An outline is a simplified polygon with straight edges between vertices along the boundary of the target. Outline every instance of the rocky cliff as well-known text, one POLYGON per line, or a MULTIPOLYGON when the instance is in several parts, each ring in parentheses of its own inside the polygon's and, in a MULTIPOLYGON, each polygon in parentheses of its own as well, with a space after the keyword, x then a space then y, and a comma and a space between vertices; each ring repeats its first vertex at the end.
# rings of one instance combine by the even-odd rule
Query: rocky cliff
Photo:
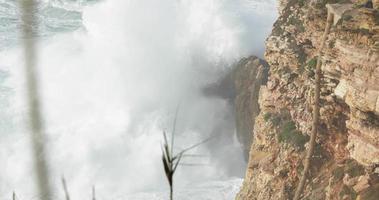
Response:
POLYGON ((226 73, 226 75, 216 82, 209 85, 202 89, 205 96, 221 98, 227 100, 233 108, 235 112, 235 120, 237 138, 241 145, 246 161, 248 161, 251 144, 253 135, 253 131, 256 117, 260 113, 258 102, 260 88, 267 83, 268 73, 269 66, 268 66, 267 62, 255 56, 250 56, 250 57, 241 59, 240 61, 234 64, 231 70, 226 73))
POLYGON ((249 152, 251 145, 253 134, 255 119, 258 115, 260 111, 258 103, 259 93, 261 86, 267 83, 268 71, 268 64, 264 61, 254 56, 250 57, 242 60, 234 67, 232 75, 233 84, 235 89, 235 94, 234 103, 236 114, 236 129, 237 137, 242 146, 245 156, 247 162, 249 157, 249 152))
MULTIPOLYGON (((374 1, 374 9, 364 7, 360 1, 338 0, 280 0, 279 17, 274 25, 272 33, 267 39, 265 58, 270 67, 267 85, 260 87, 258 106, 259 113, 254 122, 246 121, 236 125, 243 128, 245 123, 254 125, 254 130, 248 129, 253 138, 245 142, 248 146, 251 142, 248 167, 243 185, 236 199, 241 200, 292 199, 304 166, 303 162, 312 126, 312 116, 316 57, 325 25, 327 13, 326 4, 335 4, 337 13, 322 56, 321 114, 320 124, 318 131, 316 149, 312 159, 312 165, 302 199, 361 199, 374 200, 379 199, 379 20, 378 1, 374 1), (343 7, 349 7, 343 12, 338 9, 343 7)), ((252 120, 248 117, 238 117, 245 114, 241 110, 237 110, 237 120, 252 120)), ((247 95, 241 102, 253 101, 247 95)), ((243 83, 253 82, 243 78, 243 83)))

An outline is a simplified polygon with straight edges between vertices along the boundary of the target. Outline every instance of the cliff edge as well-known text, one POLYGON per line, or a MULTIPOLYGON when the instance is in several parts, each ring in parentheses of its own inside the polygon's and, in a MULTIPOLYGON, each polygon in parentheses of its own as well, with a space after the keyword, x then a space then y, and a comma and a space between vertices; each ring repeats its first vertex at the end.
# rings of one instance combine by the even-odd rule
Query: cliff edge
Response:
POLYGON ((279 17, 266 43, 265 59, 270 66, 268 81, 259 91, 259 114, 256 118, 252 136, 248 167, 243 185, 236 199, 241 200, 292 199, 304 166, 303 162, 312 126, 312 117, 315 68, 317 62, 316 58, 326 21, 327 13, 326 4, 333 4, 337 8, 348 6, 348 9, 336 16, 322 55, 322 73, 320 122, 315 153, 312 159, 312 164, 302 199, 342 199, 379 200, 379 20, 378 1, 374 0, 374 8, 366 8, 361 1, 337 0, 280 0, 279 17))

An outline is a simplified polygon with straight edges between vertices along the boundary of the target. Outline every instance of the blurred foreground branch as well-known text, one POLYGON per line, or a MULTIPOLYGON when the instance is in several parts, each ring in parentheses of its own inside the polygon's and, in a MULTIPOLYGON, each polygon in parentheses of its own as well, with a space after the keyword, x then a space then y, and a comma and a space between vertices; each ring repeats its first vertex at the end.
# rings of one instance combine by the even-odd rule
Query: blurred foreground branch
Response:
POLYGON ((68 190, 66 181, 64 177, 62 176, 61 182, 62 180, 62 186, 64 191, 65 197, 66 200, 70 200, 70 196, 68 190))
POLYGON ((30 122, 32 149, 34 157, 34 162, 37 178, 39 193, 42 199, 40 200, 47 200, 51 198, 51 191, 49 183, 48 167, 46 159, 44 142, 45 142, 43 131, 42 117, 41 115, 39 97, 36 64, 36 51, 33 33, 33 27, 39 27, 35 16, 36 8, 36 4, 35 0, 20 0, 22 13, 22 31, 24 51, 25 73, 27 91, 28 111, 28 115, 30 122))

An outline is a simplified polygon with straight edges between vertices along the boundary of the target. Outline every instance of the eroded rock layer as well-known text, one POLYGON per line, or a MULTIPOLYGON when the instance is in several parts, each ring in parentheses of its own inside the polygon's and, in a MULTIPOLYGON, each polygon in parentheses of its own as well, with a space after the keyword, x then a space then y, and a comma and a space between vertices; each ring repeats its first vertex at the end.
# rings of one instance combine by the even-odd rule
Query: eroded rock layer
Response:
MULTIPOLYGON (((259 99, 260 114, 256 118, 245 181, 236 199, 241 200, 292 199, 303 168, 303 159, 307 148, 312 122, 314 71, 317 62, 316 57, 325 25, 327 13, 326 4, 331 3, 338 7, 345 3, 351 4, 349 9, 336 17, 322 57, 322 69, 323 73, 321 95, 321 121, 317 141, 316 150, 312 159, 312 166, 302 199, 362 199, 372 200, 379 199, 379 13, 377 9, 365 8, 364 1, 332 0, 280 0, 279 18, 275 24, 272 33, 267 40, 265 58, 270 66, 269 79, 266 85, 261 87, 259 99)), ((378 1, 373 1, 376 8, 378 1)))

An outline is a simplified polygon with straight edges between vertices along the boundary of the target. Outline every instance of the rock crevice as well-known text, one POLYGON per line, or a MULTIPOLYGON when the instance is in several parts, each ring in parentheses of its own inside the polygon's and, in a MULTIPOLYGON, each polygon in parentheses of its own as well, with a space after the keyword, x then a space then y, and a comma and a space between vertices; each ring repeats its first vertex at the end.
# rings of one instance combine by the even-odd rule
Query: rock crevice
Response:
MULTIPOLYGON (((374 199, 378 197, 379 171, 379 33, 379 10, 361 7, 363 1, 333 0, 280 0, 280 15, 274 26, 271 35, 267 38, 265 58, 270 67, 268 81, 260 87, 258 101, 259 115, 252 115, 249 120, 255 119, 253 130, 249 129, 252 143, 250 149, 248 169, 241 191, 237 196, 237 200, 258 199, 292 199, 304 165, 303 160, 307 147, 312 125, 313 99, 315 76, 316 57, 326 20, 327 12, 326 4, 330 3, 335 10, 344 6, 349 8, 341 12, 329 35, 322 57, 322 70, 323 74, 321 90, 319 133, 310 171, 302 199, 374 199)), ((240 101, 249 103, 250 99, 246 98, 240 101)), ((247 79, 241 83, 250 84, 247 79)), ((236 111, 239 116, 242 109, 236 111)), ((375 0, 374 7, 378 5, 375 0)))

